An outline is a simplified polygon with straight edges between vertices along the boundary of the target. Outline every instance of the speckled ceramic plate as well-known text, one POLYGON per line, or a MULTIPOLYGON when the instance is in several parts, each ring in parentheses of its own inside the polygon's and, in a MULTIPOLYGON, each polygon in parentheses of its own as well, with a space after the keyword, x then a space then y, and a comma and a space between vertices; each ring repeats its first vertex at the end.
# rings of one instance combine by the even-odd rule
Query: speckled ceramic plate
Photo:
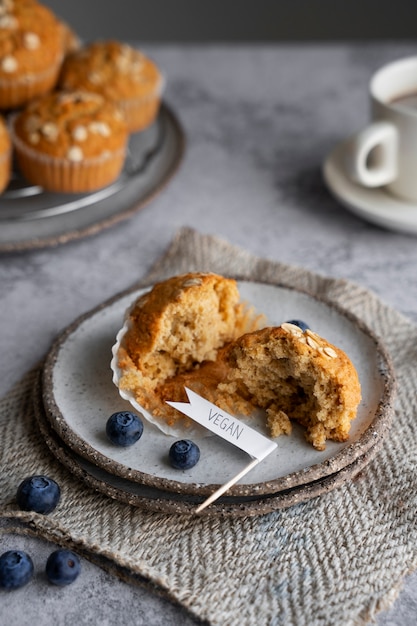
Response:
MULTIPOLYGON (((141 440, 131 448, 119 448, 110 444, 105 435, 106 420, 113 412, 131 407, 121 398, 112 382, 112 373, 110 369, 111 350, 116 334, 123 322, 125 310, 144 289, 125 292, 74 322, 56 341, 47 357, 43 372, 43 401, 47 422, 71 451, 108 474, 138 484, 177 494, 206 495, 240 471, 250 460, 246 454, 216 436, 196 439, 201 451, 201 459, 197 466, 188 471, 172 470, 167 459, 168 450, 174 439, 147 422, 141 440)), ((301 427, 295 425, 292 435, 279 438, 277 449, 247 475, 242 483, 232 486, 228 496, 239 498, 266 496, 316 482, 332 475, 351 465, 375 446, 383 438, 390 423, 395 384, 391 365, 383 347, 361 322, 339 308, 302 292, 278 286, 239 280, 239 287, 242 299, 256 304, 274 325, 291 318, 303 318, 320 334, 346 351, 357 368, 362 386, 363 399, 352 427, 350 439, 347 443, 328 442, 326 450, 319 452, 306 443, 301 427)), ((252 424, 266 434, 261 416, 252 424)))
POLYGON ((31 186, 15 172, 8 189, 0 196, 0 253, 40 248, 62 244, 72 240, 92 235, 121 221, 130 217, 144 206, 163 189, 176 171, 182 159, 185 143, 185 137, 181 126, 175 115, 166 104, 163 104, 155 123, 143 132, 132 134, 129 141, 127 158, 121 175, 112 185, 88 194, 65 194, 49 193, 36 186, 31 186))
MULTIPOLYGON (((34 390, 34 400, 35 416, 41 433, 49 449, 60 462, 74 475, 90 487, 118 501, 151 511, 168 514, 194 515, 198 505, 204 500, 204 496, 198 496, 169 492, 134 482, 108 472, 80 456, 66 445, 52 428, 45 415, 41 391, 41 384, 39 380, 34 390)), ((384 441, 379 437, 375 445, 349 465, 339 471, 320 480, 279 492, 275 494, 243 497, 222 496, 199 514, 206 516, 241 517, 265 514, 278 509, 284 509, 319 496, 340 486, 347 480, 360 479, 360 472, 375 455, 384 441)))

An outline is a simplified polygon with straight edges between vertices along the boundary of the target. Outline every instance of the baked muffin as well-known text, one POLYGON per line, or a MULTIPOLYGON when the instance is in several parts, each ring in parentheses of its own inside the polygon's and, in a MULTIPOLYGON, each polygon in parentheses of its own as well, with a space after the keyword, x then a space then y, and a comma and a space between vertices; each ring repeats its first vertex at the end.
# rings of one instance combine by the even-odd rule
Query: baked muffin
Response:
POLYGON ((290 420, 295 420, 306 428, 306 438, 318 450, 324 450, 326 439, 341 442, 348 440, 351 422, 355 418, 361 398, 361 390, 357 371, 346 353, 309 329, 303 331, 296 325, 285 323, 278 327, 267 328, 242 336, 229 347, 221 357, 227 368, 227 376, 218 386, 219 399, 223 407, 227 406, 244 414, 248 414, 256 407, 266 409, 267 425, 272 438, 291 431, 290 420))
POLYGON ((4 118, 0 115, 0 193, 2 193, 8 185, 11 174, 11 167, 12 155, 10 135, 4 118))
POLYGON ((60 81, 61 88, 69 90, 80 89, 101 94, 107 99, 115 102, 123 109, 130 132, 142 131, 154 121, 159 109, 163 85, 163 78, 156 64, 140 51, 126 44, 111 40, 94 42, 83 47, 66 58, 61 70, 60 81))
POLYGON ((52 89, 57 81, 63 57, 64 38, 57 19, 51 11, 41 4, 32 0, 3 0, 0 4, 0 109, 7 110, 21 107, 35 97, 52 89))
POLYGON ((117 107, 97 94, 82 92, 53 92, 36 99, 14 117, 12 125, 12 137, 19 169, 28 181, 50 191, 59 192, 89 192, 108 185, 118 177, 124 164, 128 136, 127 127, 123 116, 117 107))
MULTIPOLYGON (((155 416, 164 414, 164 406, 155 390, 168 379, 198 367, 204 361, 214 361, 220 348, 246 331, 259 327, 263 319, 241 301, 236 281, 211 273, 196 272, 173 277, 157 284, 135 302, 127 314, 125 325, 118 337, 120 344, 116 345, 116 359, 120 374, 118 385, 120 390, 129 392, 141 406, 153 412, 155 416)), ((172 416, 170 425, 183 418, 177 411, 171 410, 172 416)))

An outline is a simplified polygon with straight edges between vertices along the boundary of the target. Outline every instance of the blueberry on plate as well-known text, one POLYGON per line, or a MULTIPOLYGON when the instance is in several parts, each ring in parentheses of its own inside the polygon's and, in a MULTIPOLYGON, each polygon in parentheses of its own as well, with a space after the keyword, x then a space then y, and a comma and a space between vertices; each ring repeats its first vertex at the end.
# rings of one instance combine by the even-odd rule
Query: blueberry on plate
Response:
POLYGON ((139 417, 133 413, 128 411, 123 411, 112 414, 106 424, 106 432, 107 436, 112 443, 119 446, 126 447, 132 445, 138 441, 142 435, 143 431, 143 423, 139 417))
POLYGON ((299 327, 303 332, 310 328, 308 324, 301 320, 295 319, 293 320, 288 320, 286 323, 292 324, 299 327))
POLYGON ((8 590, 16 589, 26 585, 33 576, 34 566, 31 558, 26 552, 18 550, 10 550, 0 555, 0 588, 8 590))
POLYGON ((180 440, 171 445, 169 452, 169 459, 172 466, 176 469, 189 469, 193 467, 198 463, 200 456, 200 449, 195 443, 190 440, 180 440))
POLYGON ((80 561, 77 555, 71 551, 66 549, 58 549, 50 554, 47 560, 45 570, 48 580, 52 583, 59 586, 65 586, 73 583, 80 573, 81 569, 80 561))
POLYGON ((55 509, 59 501, 61 493, 59 485, 52 479, 44 475, 36 475, 25 478, 19 486, 17 492, 17 502, 21 510, 28 511, 33 511, 44 514, 49 513, 55 509))

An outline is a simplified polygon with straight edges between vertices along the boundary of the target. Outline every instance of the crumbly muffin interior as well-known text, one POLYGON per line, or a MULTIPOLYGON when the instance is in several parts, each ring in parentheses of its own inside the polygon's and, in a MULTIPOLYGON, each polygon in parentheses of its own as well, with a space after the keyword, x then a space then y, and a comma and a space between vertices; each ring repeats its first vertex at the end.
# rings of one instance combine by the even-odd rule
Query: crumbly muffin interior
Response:
MULTIPOLYGON (((140 404, 159 415, 168 407, 154 390, 173 377, 198 369, 203 361, 215 361, 219 348, 248 330, 258 328, 263 318, 249 309, 241 302, 236 282, 213 274, 193 273, 173 278, 157 285, 137 301, 128 315, 129 328, 123 340, 119 353, 119 365, 123 372, 118 387, 132 391, 140 404)), ((178 412, 170 409, 178 418, 178 412)))
POLYGON ((355 416, 361 395, 359 381, 356 370, 346 354, 311 331, 303 332, 293 327, 289 330, 282 327, 264 329, 237 340, 226 355, 228 369, 226 381, 218 384, 218 402, 224 407, 247 414, 256 406, 265 409, 267 413, 267 426, 272 437, 291 432, 291 421, 295 420, 305 427, 307 439, 318 449, 324 449, 326 439, 344 442, 348 438, 351 421, 355 416))

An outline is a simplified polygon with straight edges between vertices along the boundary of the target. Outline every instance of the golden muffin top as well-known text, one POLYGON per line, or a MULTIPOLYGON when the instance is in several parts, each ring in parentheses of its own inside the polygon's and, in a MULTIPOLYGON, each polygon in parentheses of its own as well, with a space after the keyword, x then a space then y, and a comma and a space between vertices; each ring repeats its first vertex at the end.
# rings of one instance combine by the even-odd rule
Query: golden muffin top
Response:
POLYGON ((111 100, 119 100, 144 97, 153 94, 162 88, 162 77, 157 65, 140 51, 124 43, 111 40, 109 41, 97 41, 81 48, 66 58, 61 71, 60 86, 64 89, 81 89, 101 94, 111 100))
POLYGON ((47 94, 29 103, 25 109, 16 115, 13 126, 15 138, 34 151, 56 157, 68 159, 75 162, 81 162, 86 159, 105 155, 125 147, 129 135, 124 117, 116 106, 97 94, 79 91, 77 92, 55 92, 47 94))

